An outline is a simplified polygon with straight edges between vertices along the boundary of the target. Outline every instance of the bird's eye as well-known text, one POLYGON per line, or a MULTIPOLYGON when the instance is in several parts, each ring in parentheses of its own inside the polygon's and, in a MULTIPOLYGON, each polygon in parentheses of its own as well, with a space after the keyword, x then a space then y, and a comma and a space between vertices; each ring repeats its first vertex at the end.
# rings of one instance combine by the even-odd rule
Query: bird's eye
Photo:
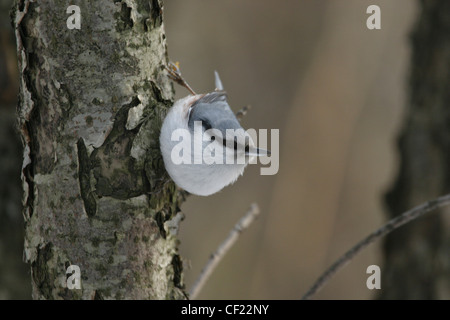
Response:
POLYGON ((212 127, 210 123, 208 121, 202 120, 202 126, 204 131, 211 129, 212 127))
POLYGON ((199 120, 202 122, 203 132, 212 128, 211 123, 208 122, 210 121, 205 120, 201 119, 203 120, 199 120))

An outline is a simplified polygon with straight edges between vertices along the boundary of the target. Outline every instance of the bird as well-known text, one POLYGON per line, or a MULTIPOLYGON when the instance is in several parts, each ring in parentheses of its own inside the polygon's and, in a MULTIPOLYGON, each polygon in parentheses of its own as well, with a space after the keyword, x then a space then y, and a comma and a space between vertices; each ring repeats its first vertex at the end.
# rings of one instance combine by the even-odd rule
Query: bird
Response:
POLYGON ((182 77, 178 64, 170 63, 166 68, 169 77, 175 82, 186 88, 191 94, 176 101, 165 116, 160 133, 160 148, 166 170, 171 178, 178 186, 192 194, 203 196, 207 196, 217 193, 225 187, 235 182, 243 173, 247 165, 256 157, 270 155, 270 151, 258 148, 253 141, 250 135, 244 130, 235 114, 230 108, 227 98, 227 94, 217 71, 215 71, 215 90, 205 94, 196 94, 182 77))

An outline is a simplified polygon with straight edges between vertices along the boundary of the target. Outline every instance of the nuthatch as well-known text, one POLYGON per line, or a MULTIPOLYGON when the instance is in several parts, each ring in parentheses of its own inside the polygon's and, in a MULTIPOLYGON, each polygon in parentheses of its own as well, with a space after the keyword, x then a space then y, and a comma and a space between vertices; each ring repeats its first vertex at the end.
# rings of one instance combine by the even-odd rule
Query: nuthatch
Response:
POLYGON ((180 187, 193 194, 207 196, 216 193, 226 186, 235 182, 252 158, 258 156, 269 155, 270 151, 259 149, 255 146, 250 136, 244 131, 228 103, 226 93, 217 72, 215 72, 215 79, 216 91, 205 94, 196 94, 184 80, 176 65, 170 64, 167 69, 172 80, 185 87, 190 91, 190 95, 175 102, 165 118, 160 132, 160 146, 166 170, 175 183, 180 187))

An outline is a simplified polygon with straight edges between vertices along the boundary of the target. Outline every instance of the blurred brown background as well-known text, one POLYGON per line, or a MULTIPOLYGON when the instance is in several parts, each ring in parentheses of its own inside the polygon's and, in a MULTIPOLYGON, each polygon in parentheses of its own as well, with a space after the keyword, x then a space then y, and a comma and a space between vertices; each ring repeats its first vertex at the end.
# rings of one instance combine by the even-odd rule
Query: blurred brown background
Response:
MULTIPOLYGON (((232 107, 236 110, 247 104, 253 105, 242 124, 247 128, 280 128, 280 170, 276 176, 259 176, 260 165, 250 166, 236 184, 211 197, 190 197, 183 207, 186 217, 181 229, 181 254, 190 262, 191 268, 185 272, 187 286, 193 283, 210 255, 254 200, 262 209, 261 218, 246 231, 222 262, 205 287, 199 298, 226 299, 297 299, 308 289, 324 269, 349 248, 385 221, 381 197, 391 183, 396 172, 397 158, 394 141, 401 124, 410 51, 408 37, 416 12, 416 1, 365 1, 357 0, 335 1, 190 1, 166 1, 164 13, 170 60, 180 61, 182 73, 196 91, 205 92, 214 88, 213 70, 219 70, 232 107), (372 4, 380 5, 382 30, 371 31, 366 28, 366 8, 372 4)), ((315 297, 323 299, 371 299, 374 293, 366 288, 366 267, 372 264, 382 265, 378 242, 352 262, 315 297)), ((177 98, 188 94, 183 88, 177 87, 177 98)))
MULTIPOLYGON (((237 183, 210 197, 191 196, 182 208, 186 216, 181 228, 181 253, 186 262, 185 281, 188 289, 212 253, 254 200, 261 207, 261 216, 241 237, 214 273, 199 297, 207 299, 298 299, 308 289, 325 268, 355 243, 379 226, 385 219, 381 198, 397 171, 397 157, 394 141, 401 124, 410 51, 408 38, 417 10, 415 1, 307 0, 262 1, 254 0, 231 1, 165 0, 165 25, 170 60, 180 61, 183 75, 198 93, 214 90, 213 70, 219 71, 233 110, 249 104, 253 107, 242 122, 245 128, 280 129, 280 170, 275 176, 263 176, 259 174, 260 165, 250 165, 237 183), (381 7, 382 30, 366 29, 366 7, 374 3, 381 7)), ((0 82, 1 142, 0 249, 0 299, 29 298, 29 272, 21 260, 21 227, 19 174, 21 161, 12 129, 17 88, 14 41, 8 15, 11 0, 0 0, 1 19, 0 82), (17 270, 21 270, 23 277, 17 277, 17 270)), ((317 295, 317 299, 370 299, 374 294, 366 288, 366 267, 372 264, 382 265, 378 242, 353 261, 317 295)), ((188 94, 183 88, 176 87, 178 98, 188 94)))

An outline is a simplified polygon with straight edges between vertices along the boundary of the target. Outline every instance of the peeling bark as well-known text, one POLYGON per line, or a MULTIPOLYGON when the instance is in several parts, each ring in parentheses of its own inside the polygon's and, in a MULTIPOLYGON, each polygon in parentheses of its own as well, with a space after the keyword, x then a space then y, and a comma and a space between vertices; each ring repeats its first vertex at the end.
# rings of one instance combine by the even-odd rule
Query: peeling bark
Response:
POLYGON ((22 174, 24 214, 26 229, 24 256, 31 266, 33 294, 34 299, 185 299, 183 290, 182 263, 178 253, 176 232, 180 219, 174 219, 185 196, 167 176, 160 154, 158 137, 162 120, 173 100, 173 88, 163 71, 163 66, 167 61, 167 51, 163 24, 161 1, 128 0, 79 2, 81 13, 81 30, 66 28, 68 1, 22 1, 16 1, 12 14, 16 34, 20 76, 20 99, 18 111, 18 123, 24 147, 22 174), (67 288, 66 268, 70 265, 79 265, 81 272, 81 290, 67 288))
MULTIPOLYGON (((421 12, 412 37, 412 46, 413 50, 410 79, 410 95, 406 113, 406 120, 398 144, 401 159, 400 170, 396 182, 386 197, 391 217, 428 200, 450 193, 450 74, 450 2, 446 0, 421 1, 421 12)), ((449 221, 448 209, 442 209, 440 213, 431 214, 396 231, 387 237, 384 246, 385 265, 382 269, 382 289, 379 297, 383 299, 450 299, 450 236, 449 221)))

